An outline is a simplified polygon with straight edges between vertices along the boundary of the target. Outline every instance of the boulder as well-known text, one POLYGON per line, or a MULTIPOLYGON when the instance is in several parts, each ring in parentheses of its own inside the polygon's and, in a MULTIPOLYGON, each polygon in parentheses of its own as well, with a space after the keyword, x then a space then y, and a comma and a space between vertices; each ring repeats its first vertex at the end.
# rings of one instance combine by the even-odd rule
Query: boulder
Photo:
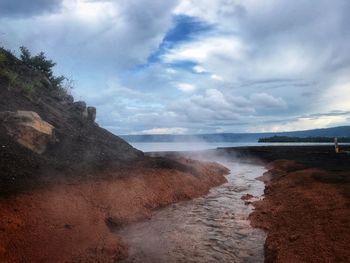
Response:
POLYGON ((87 108, 88 118, 89 121, 94 122, 95 122, 96 116, 96 109, 95 107, 91 107, 91 106, 87 108))
POLYGON ((86 110, 86 106, 87 107, 85 102, 83 101, 77 101, 73 103, 73 106, 75 110, 82 112, 86 110))
POLYGON ((8 135, 13 138, 16 142, 29 149, 41 155, 46 149, 49 142, 55 142, 54 130, 54 126, 42 120, 39 115, 35 112, 29 111, 23 111, 11 112, 8 111, 4 112, 0 112, 0 123, 6 130, 8 135))
POLYGON ((78 101, 73 103, 73 110, 77 112, 82 116, 80 117, 87 118, 88 116, 88 114, 86 104, 84 101, 78 101))
POLYGON ((72 103, 74 102, 74 97, 71 95, 67 95, 66 97, 66 101, 71 104, 72 103))

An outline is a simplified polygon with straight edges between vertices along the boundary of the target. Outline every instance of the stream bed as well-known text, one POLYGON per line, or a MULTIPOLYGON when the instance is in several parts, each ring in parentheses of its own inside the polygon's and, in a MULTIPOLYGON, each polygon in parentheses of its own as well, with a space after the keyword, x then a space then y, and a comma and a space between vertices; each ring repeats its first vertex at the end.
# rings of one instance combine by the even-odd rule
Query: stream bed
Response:
POLYGON ((245 205, 241 198, 244 194, 250 194, 259 198, 263 194, 264 184, 254 178, 260 176, 265 172, 265 168, 259 165, 229 161, 221 161, 219 162, 229 168, 231 172, 227 177, 228 182, 211 190, 207 196, 174 204, 154 212, 150 220, 129 225, 117 232, 129 245, 129 258, 123 262, 228 262, 264 262, 264 244, 266 236, 262 230, 252 228, 247 219, 253 208, 251 205, 245 205))

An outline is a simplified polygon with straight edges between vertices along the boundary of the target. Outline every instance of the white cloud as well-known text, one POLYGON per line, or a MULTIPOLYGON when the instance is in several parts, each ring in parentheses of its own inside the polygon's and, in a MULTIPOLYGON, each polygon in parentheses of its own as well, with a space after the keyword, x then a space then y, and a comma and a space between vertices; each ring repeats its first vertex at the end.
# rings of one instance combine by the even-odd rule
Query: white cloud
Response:
POLYGON ((184 92, 192 92, 196 90, 196 87, 194 85, 186 83, 179 83, 178 85, 177 83, 177 88, 180 90, 184 92))
MULTIPOLYGON (((172 49, 167 53, 163 55, 164 62, 170 62, 186 60, 193 61, 200 63, 204 63, 211 57, 222 57, 227 59, 231 59, 238 60, 243 58, 245 52, 244 47, 240 41, 236 37, 230 36, 228 37, 222 36, 218 37, 209 37, 198 39, 198 40, 183 44, 172 49)), ((201 64, 198 69, 207 68, 201 64)))
POLYGON ((203 73, 207 72, 206 69, 205 69, 202 67, 198 65, 197 65, 193 67, 193 70, 198 73, 203 73))
POLYGON ((1 8, 1 45, 16 50, 20 45, 28 46, 34 53, 43 51, 58 64, 57 72, 73 77, 76 81, 74 92, 79 99, 86 99, 89 103, 98 105, 98 119, 104 127, 112 127, 114 132, 126 133, 171 127, 183 127, 192 132, 248 130, 255 126, 264 129, 291 129, 310 128, 326 125, 345 124, 349 121, 348 117, 331 115, 308 118, 294 116, 304 116, 310 113, 339 110, 350 110, 349 84, 350 56, 348 51, 350 44, 349 18, 350 2, 342 0, 313 0, 305 1, 271 0, 262 1, 252 0, 187 0, 171 1, 123 0, 119 1, 101 0, 64 0, 63 5, 55 0, 34 12, 23 13, 24 7, 5 0, 14 9, 12 14, 1 8), (192 32, 191 37, 171 43, 156 53, 168 31, 175 26, 173 14, 194 16, 197 21, 210 26, 211 30, 203 32, 192 32), (161 57, 148 64, 148 58, 160 52, 161 57), (159 128, 153 128, 155 122, 159 128))
POLYGON ((262 108, 260 107, 267 108, 281 108, 283 109, 287 107, 287 105, 285 101, 281 98, 276 98, 268 94, 264 93, 258 93, 257 94, 253 94, 250 98, 252 102, 257 108, 262 108))
POLYGON ((166 71, 167 73, 172 74, 176 74, 177 72, 177 71, 171 68, 167 68, 166 71))
POLYGON ((134 0, 128 1, 84 1, 80 0, 74 1, 65 0, 63 4, 63 11, 58 13, 20 20, 1 18, 2 31, 7 37, 2 44, 11 47, 27 46, 35 52, 44 51, 57 62, 59 67, 66 65, 64 71, 68 68, 75 71, 74 76, 83 71, 90 70, 98 64, 102 71, 124 69, 140 63, 145 63, 150 53, 157 49, 165 34, 171 27, 172 10, 176 5, 176 1, 171 2, 158 0, 150 2, 145 0, 138 1, 134 0), (23 28, 31 28, 31 31, 23 30, 23 28))
POLYGON ((280 124, 266 125, 267 124, 260 125, 256 125, 249 130, 252 132, 273 132, 294 131, 312 129, 331 127, 342 125, 347 122, 347 116, 320 116, 315 118, 298 118, 295 120, 284 122, 282 119, 280 124))
POLYGON ((330 85, 329 89, 325 90, 321 97, 321 100, 322 104, 320 108, 327 111, 328 110, 350 110, 350 80, 348 76, 346 77, 336 81, 335 83, 330 85))
POLYGON ((212 80, 213 79, 219 81, 223 81, 223 78, 221 76, 214 74, 213 74, 210 76, 212 80))
POLYGON ((154 128, 146 130, 144 130, 140 133, 145 134, 185 134, 188 130, 187 128, 177 127, 174 127, 170 128, 154 128))

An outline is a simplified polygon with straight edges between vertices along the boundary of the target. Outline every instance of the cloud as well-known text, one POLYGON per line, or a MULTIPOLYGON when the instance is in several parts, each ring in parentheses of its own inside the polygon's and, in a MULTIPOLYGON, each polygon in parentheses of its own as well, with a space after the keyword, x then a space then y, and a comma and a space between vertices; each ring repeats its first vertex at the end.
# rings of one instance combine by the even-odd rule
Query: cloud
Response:
POLYGON ((184 99, 176 102, 169 106, 169 111, 174 111, 180 118, 184 119, 188 122, 210 122, 210 121, 214 123, 218 121, 231 121, 240 119, 241 114, 246 114, 253 113, 255 110, 252 108, 250 103, 244 98, 240 97, 226 96, 220 91, 216 89, 209 89, 204 91, 204 93, 200 94, 193 95, 189 98, 184 99))
POLYGON ((0 1, 1 45, 13 50, 22 45, 29 47, 35 53, 43 50, 49 57, 58 62, 56 73, 74 77, 76 85, 74 92, 76 96, 98 106, 98 123, 116 133, 132 133, 157 129, 169 129, 161 131, 176 132, 180 126, 185 133, 250 131, 257 130, 301 129, 332 125, 347 124, 350 115, 341 113, 349 111, 350 33, 350 2, 343 0, 302 0, 298 1, 278 0, 257 1, 253 0, 184 0, 170 1, 156 0, 152 1, 142 0, 101 1, 95 0, 38 1, 0 1))
MULTIPOLYGON (((238 39, 234 37, 205 37, 191 42, 180 45, 170 50, 168 53, 163 55, 164 62, 169 62, 185 60, 194 61, 198 63, 202 63, 206 61, 209 57, 226 57, 226 59, 241 59, 244 52, 244 48, 238 39)), ((201 67, 198 68, 201 69, 201 67)))
POLYGON ((154 1, 150 2, 145 0, 139 1, 89 1, 78 0, 74 1, 64 1, 62 7, 64 11, 53 15, 45 15, 27 20, 4 18, 0 19, 3 26, 2 31, 7 37, 4 46, 18 47, 22 45, 27 46, 36 52, 43 51, 58 62, 58 68, 64 71, 71 70, 74 75, 83 74, 96 68, 96 64, 104 71, 108 71, 108 75, 115 70, 125 70, 137 64, 146 62, 150 53, 157 49, 164 36, 171 26, 172 16, 171 17, 172 8, 176 5, 176 1, 171 2, 165 1, 154 1), (22 30, 25 28, 31 28, 31 30, 22 30))
POLYGON ((197 73, 206 73, 207 72, 206 69, 205 69, 202 67, 198 65, 197 65, 193 67, 193 70, 197 73))
POLYGON ((220 81, 223 81, 223 78, 222 77, 215 74, 213 74, 210 76, 211 78, 212 79, 220 81))
POLYGON ((154 128, 142 131, 141 134, 185 134, 188 130, 187 128, 177 127, 174 127, 170 128, 154 128))
POLYGON ((259 93, 255 94, 252 94, 250 98, 252 102, 255 106, 261 108, 259 107, 274 108, 278 108, 283 109, 287 107, 287 106, 286 102, 282 99, 280 98, 276 98, 268 94, 264 93, 259 93))
POLYGON ((0 0, 0 17, 29 17, 51 13, 55 13, 61 10, 63 0, 37 0, 33 1, 21 0, 0 0))
POLYGON ((179 83, 178 85, 177 83, 177 88, 182 91, 185 92, 192 92, 197 89, 196 88, 194 85, 186 83, 179 83))

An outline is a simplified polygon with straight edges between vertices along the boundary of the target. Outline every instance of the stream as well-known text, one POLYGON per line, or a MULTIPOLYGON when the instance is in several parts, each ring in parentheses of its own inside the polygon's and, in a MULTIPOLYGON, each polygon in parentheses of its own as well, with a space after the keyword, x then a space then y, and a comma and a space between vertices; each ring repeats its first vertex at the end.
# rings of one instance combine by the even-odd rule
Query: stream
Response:
POLYGON ((231 172, 227 177, 228 182, 211 190, 207 196, 174 204, 154 212, 150 220, 132 224, 120 230, 118 234, 129 244, 129 258, 123 262, 198 262, 264 262, 264 252, 265 232, 251 227, 247 218, 253 209, 252 205, 245 205, 240 197, 248 193, 259 198, 263 194, 264 184, 254 178, 260 176, 265 172, 265 168, 259 165, 229 161, 221 161, 219 162, 229 168, 231 172))

